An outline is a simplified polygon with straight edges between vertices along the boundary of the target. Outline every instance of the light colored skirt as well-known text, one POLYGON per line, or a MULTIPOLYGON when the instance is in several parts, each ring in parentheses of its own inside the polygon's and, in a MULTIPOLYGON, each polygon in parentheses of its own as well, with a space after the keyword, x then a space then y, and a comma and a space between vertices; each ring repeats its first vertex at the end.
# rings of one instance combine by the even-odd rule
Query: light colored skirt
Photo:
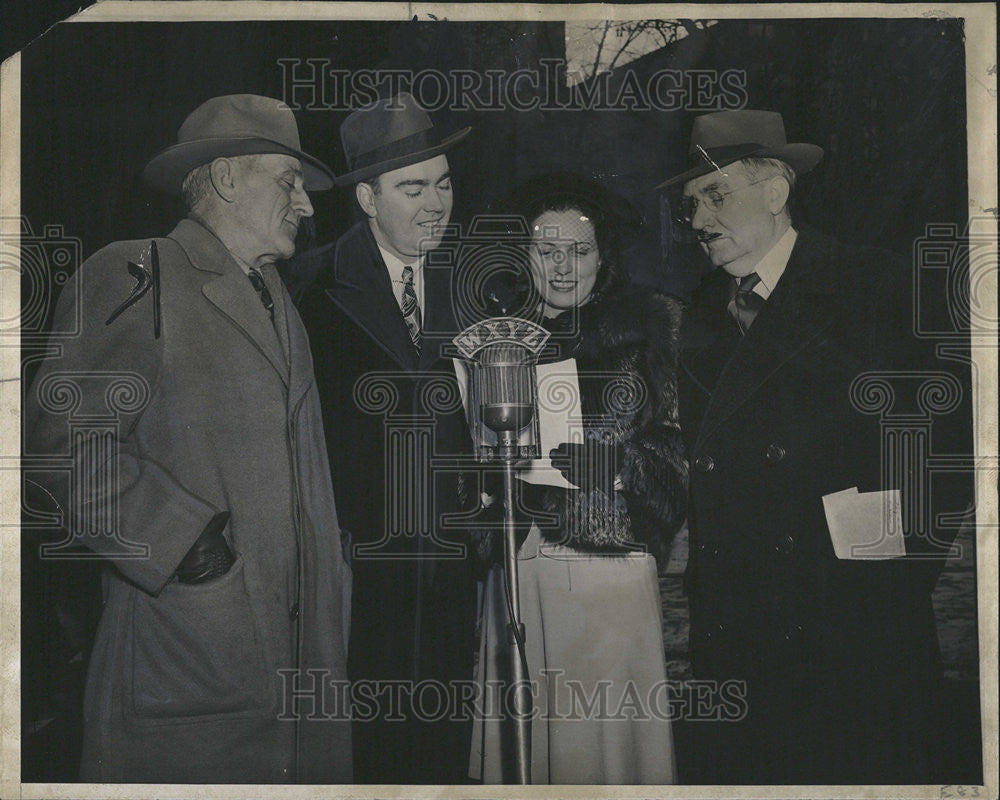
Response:
MULTIPOLYGON (((662 635, 660 599, 655 559, 646 553, 617 556, 587 554, 566 546, 541 543, 538 528, 534 526, 519 553, 521 619, 526 627, 526 655, 535 698, 531 737, 531 778, 533 784, 675 784, 676 773, 662 635)), ((503 724, 497 687, 507 674, 507 616, 501 567, 493 567, 484 585, 480 653, 477 675, 481 698, 496 698, 495 702, 483 702, 474 722, 469 776, 487 784, 502 783, 502 748, 509 739, 500 737, 503 724)))

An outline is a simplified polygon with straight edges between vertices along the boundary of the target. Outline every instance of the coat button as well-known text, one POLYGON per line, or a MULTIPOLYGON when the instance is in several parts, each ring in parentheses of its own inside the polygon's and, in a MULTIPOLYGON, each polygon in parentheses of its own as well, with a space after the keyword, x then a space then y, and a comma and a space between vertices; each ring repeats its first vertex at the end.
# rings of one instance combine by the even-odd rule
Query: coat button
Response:
POLYGON ((290 609, 289 614, 290 621, 294 621, 298 619, 300 610, 299 602, 296 602, 290 609))
POLYGON ((698 457, 695 462, 695 468, 700 472, 706 473, 712 471, 715 467, 715 461, 709 456, 703 456, 698 457))
POLYGON ((766 452, 766 458, 771 463, 778 463, 786 456, 786 450, 779 445, 773 443, 768 445, 766 452))
POLYGON ((783 554, 790 554, 794 548, 795 542, 792 536, 788 535, 782 537, 775 546, 775 550, 783 554))

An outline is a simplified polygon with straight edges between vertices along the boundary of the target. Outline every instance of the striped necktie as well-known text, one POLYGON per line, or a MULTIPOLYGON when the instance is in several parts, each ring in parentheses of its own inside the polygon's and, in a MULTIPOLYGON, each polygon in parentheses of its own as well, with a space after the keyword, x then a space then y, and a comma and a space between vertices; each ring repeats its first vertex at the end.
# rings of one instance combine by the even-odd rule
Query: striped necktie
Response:
POLYGON ((734 278, 731 287, 731 298, 727 309, 739 326, 741 333, 745 335, 759 312, 764 307, 765 299, 752 290, 762 279, 755 273, 751 273, 741 279, 734 278))
POLYGON ((249 279, 254 288, 257 292, 263 306, 268 313, 271 320, 274 321, 274 304, 272 296, 261 273, 256 269, 251 268, 249 271, 249 279))
POLYGON ((401 303, 400 307, 412 342, 417 353, 421 352, 422 338, 421 326, 422 322, 420 308, 418 304, 413 281, 414 273, 412 266, 405 266, 402 273, 403 290, 401 303))

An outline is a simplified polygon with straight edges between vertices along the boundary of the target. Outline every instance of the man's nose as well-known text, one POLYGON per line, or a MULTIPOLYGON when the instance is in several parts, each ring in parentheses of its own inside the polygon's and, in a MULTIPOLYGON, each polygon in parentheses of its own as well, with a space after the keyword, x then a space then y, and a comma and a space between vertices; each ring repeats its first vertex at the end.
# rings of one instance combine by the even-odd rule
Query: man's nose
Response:
POLYGON ((706 203, 698 203, 695 209, 691 222, 692 228, 695 230, 699 230, 703 229, 707 221, 711 217, 710 213, 706 210, 706 203))
POLYGON ((441 198, 441 192, 436 188, 432 188, 427 192, 425 194, 425 202, 424 207, 425 211, 437 213, 443 212, 444 208, 444 204, 441 198))
POLYGON ((296 188, 293 194, 293 208, 303 217, 311 217, 314 212, 311 202, 304 188, 300 186, 296 188))

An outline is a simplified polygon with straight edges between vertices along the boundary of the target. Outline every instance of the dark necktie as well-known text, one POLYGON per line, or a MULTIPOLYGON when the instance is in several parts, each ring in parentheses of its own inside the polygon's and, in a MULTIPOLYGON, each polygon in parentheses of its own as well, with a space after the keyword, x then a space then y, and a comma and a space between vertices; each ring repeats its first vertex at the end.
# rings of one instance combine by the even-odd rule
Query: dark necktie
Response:
POLYGON ((250 281, 256 291, 263 306, 268 313, 271 320, 274 321, 274 304, 273 299, 261 273, 255 269, 249 269, 249 276, 250 281))
POLYGON ((401 310, 412 342, 418 354, 421 350, 422 339, 421 324, 421 312, 418 304, 413 281, 414 272, 411 266, 405 266, 402 273, 403 291, 401 305, 401 310))
POLYGON ((742 334, 746 334, 766 300, 752 290, 760 281, 760 277, 755 273, 751 273, 741 279, 734 277, 731 288, 731 299, 728 305, 728 311, 736 321, 742 334))

